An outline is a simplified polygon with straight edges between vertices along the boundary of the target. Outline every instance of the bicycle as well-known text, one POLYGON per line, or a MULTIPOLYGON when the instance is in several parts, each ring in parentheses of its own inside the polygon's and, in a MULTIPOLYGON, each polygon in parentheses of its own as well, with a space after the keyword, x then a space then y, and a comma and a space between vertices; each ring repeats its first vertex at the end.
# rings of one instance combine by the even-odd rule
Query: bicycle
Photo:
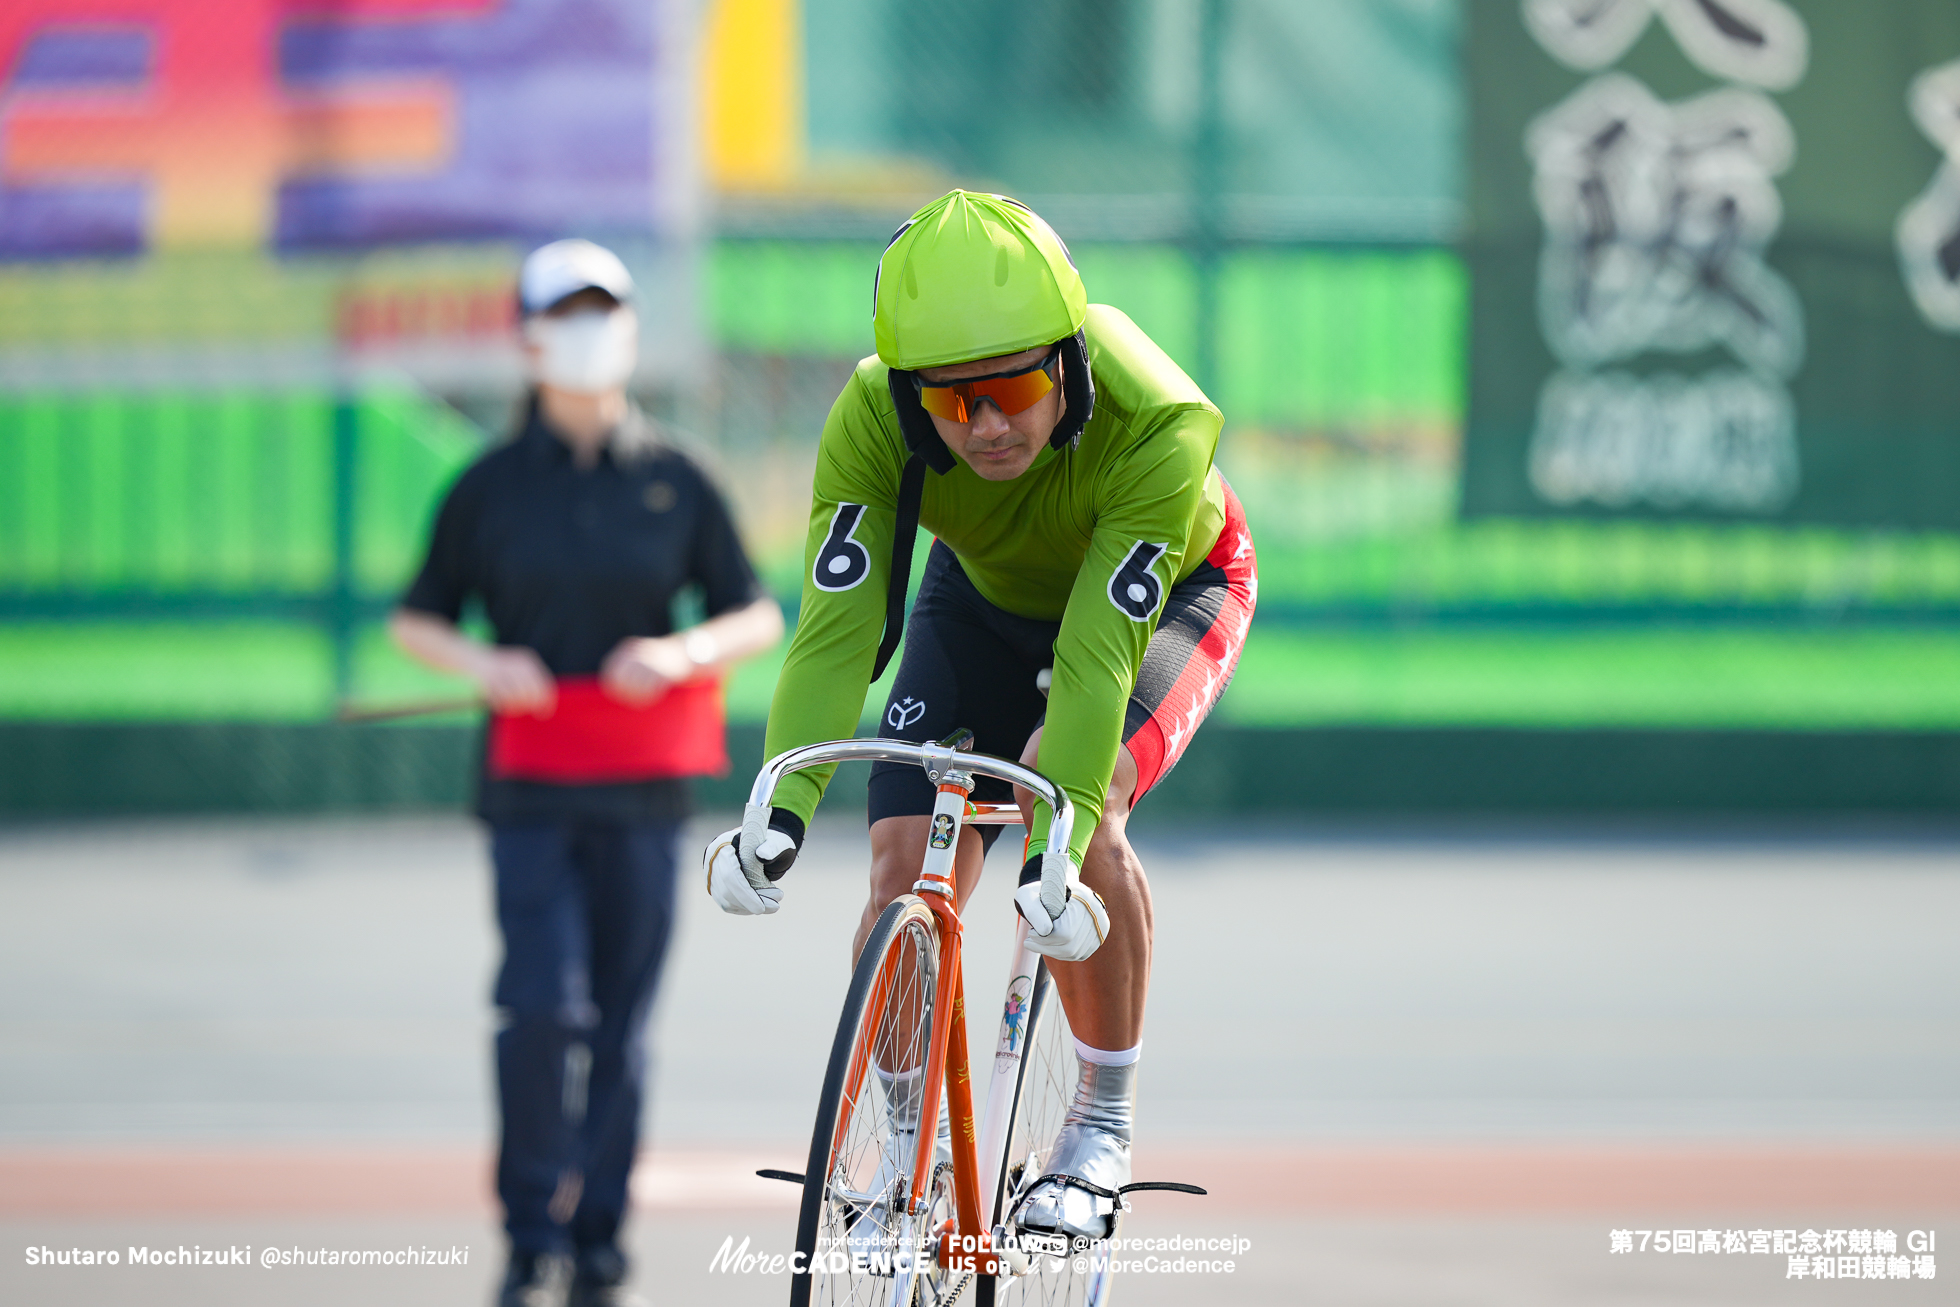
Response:
MULTIPOLYGON (((936 745, 860 738, 806 746, 773 758, 756 778, 748 811, 767 811, 780 778, 811 766, 850 760, 917 762, 937 789, 924 865, 912 890, 883 909, 856 964, 829 1059, 805 1172, 761 1171, 803 1186, 790 1300, 792 1305, 882 1303, 890 1307, 948 1307, 973 1283, 980 1307, 1011 1303, 1097 1307, 1109 1292, 1108 1243, 1070 1247, 1058 1239, 1016 1239, 1011 1224, 1016 1207, 1038 1178, 1074 1093, 1077 1066, 1072 1037, 1043 957, 1026 946, 1028 924, 1016 914, 1015 949, 983 1114, 976 1129, 965 1023, 961 922, 955 899, 953 861, 963 825, 1022 823, 1017 806, 971 802, 976 776, 996 777, 1022 786, 1051 808, 1051 846, 1066 849, 1076 813, 1061 788, 1018 762, 970 753, 972 732, 963 731, 936 745), (951 1124, 952 1160, 937 1161, 936 1130, 942 1088, 951 1124)), ((1144 1183, 1125 1187, 1205 1192, 1196 1186, 1144 1183)), ((1129 1203, 1118 1193, 1106 1196, 1113 1210, 1129 1203)))

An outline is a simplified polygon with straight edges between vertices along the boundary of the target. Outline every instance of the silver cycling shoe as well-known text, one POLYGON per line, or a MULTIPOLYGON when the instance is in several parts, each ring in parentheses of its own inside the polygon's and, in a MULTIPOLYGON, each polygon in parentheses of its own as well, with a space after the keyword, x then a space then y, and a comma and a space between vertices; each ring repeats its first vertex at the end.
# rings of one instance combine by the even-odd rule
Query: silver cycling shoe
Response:
POLYGON ((1055 1254, 1113 1237, 1122 1187, 1131 1182, 1131 1143, 1135 1065, 1109 1066, 1083 1062, 1074 1100, 1039 1179, 1016 1207, 1013 1217, 1017 1238, 1025 1247, 1055 1254))

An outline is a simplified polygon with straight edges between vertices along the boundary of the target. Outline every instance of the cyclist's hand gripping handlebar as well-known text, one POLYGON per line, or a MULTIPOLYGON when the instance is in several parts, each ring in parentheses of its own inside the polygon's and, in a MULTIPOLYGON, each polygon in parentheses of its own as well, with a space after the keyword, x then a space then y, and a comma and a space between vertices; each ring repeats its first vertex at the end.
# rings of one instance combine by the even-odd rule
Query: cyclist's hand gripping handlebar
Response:
POLYGON ((1108 937, 1109 921, 1105 906, 1095 891, 1082 884, 1074 874, 1068 853, 1050 850, 1027 859, 1015 897, 1016 908, 1029 925, 1026 945, 1035 952, 1060 960, 1081 961, 1092 955, 1108 937))
POLYGON ((743 826, 716 836, 703 854, 708 893, 724 911, 737 915, 767 915, 779 910, 783 891, 775 884, 794 862, 800 844, 802 824, 794 815, 751 803, 745 808, 743 826))

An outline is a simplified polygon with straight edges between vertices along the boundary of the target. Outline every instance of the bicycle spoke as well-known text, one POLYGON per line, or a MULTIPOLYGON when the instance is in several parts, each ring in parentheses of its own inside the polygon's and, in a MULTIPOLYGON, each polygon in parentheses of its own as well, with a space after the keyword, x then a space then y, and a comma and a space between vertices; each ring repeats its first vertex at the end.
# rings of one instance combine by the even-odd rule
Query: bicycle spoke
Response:
MULTIPOLYGON (((873 958, 867 945, 867 997, 842 1056, 846 1072, 829 1119, 818 1121, 819 1136, 828 1143, 829 1166, 816 1168, 824 1178, 816 1202, 810 1301, 823 1307, 913 1307, 893 1300, 901 1259, 913 1258, 946 1214, 936 1197, 921 1220, 909 1218, 912 1172, 921 1138, 930 1148, 939 1103, 925 1100, 922 1081, 929 1049, 939 961, 934 923, 926 912, 902 915, 873 958)), ((905 1281, 921 1291, 906 1298, 928 1303, 949 1302, 944 1279, 921 1276, 905 1281)))
MULTIPOLYGON (((1072 1035, 1057 994, 1043 970, 1038 1010, 1032 1011, 1013 1126, 1003 1160, 1004 1173, 1010 1176, 1003 1211, 1011 1212, 1015 1201, 1039 1179, 1073 1098, 1078 1070, 1072 1035)), ((1107 1273, 1077 1266, 1080 1258, 1098 1259, 1108 1255, 1108 1244, 1099 1243, 1084 1251, 1057 1257, 1031 1251, 1027 1273, 997 1280, 995 1302, 1002 1307, 1095 1307, 1102 1302, 1107 1286, 1107 1273)))

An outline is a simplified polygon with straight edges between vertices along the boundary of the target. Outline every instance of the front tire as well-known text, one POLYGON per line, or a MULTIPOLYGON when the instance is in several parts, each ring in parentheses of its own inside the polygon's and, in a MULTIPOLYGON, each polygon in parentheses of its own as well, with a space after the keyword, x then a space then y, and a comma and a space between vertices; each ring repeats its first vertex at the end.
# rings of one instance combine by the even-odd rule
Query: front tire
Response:
MULTIPOLYGON (((920 1275, 854 1266, 854 1254, 917 1258, 929 1247, 929 1224, 940 1203, 928 1205, 928 1221, 915 1223, 908 1217, 911 1157, 895 1168, 893 1104, 877 1069, 898 1076, 925 1068, 929 1048, 940 961, 937 923, 926 903, 912 894, 894 900, 880 915, 859 958, 839 1022, 819 1104, 807 1166, 795 1246, 800 1273, 792 1275, 791 1307, 874 1304, 900 1307, 934 1298, 918 1293, 918 1277, 933 1271, 929 1261, 917 1262, 920 1275), (897 1287, 908 1302, 894 1298, 897 1287)), ((938 1103, 912 1105, 924 1131, 936 1128, 938 1103)))

